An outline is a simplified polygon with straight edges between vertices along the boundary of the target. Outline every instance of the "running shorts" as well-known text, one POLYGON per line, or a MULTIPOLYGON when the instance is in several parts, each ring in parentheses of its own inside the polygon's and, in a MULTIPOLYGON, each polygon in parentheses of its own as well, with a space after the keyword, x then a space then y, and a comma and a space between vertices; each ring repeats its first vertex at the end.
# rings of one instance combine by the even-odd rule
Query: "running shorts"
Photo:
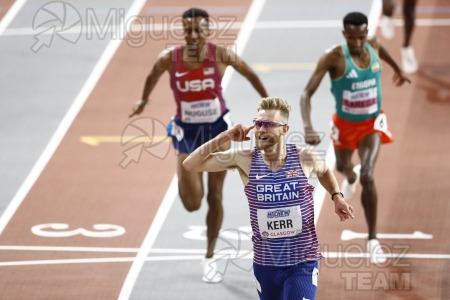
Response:
POLYGON ((381 137, 381 141, 383 144, 393 142, 392 134, 388 131, 387 118, 386 116, 382 111, 378 116, 364 121, 359 121, 357 122, 345 120, 338 117, 336 113, 333 114, 331 124, 331 134, 330 134, 335 150, 349 149, 353 150, 358 148, 359 142, 366 136, 375 132, 381 137))
POLYGON ((229 111, 227 110, 219 119, 212 123, 188 123, 182 122, 177 116, 173 117, 167 128, 167 132, 168 136, 172 137, 172 141, 175 149, 180 153, 191 153, 200 146, 206 142, 212 139, 222 132, 228 130, 232 125, 229 111))
POLYGON ((265 266, 254 263, 253 266, 254 268, 255 282, 259 297, 262 300, 293 299, 315 299, 318 282, 318 261, 305 261, 292 266, 285 266, 281 267, 271 266, 265 266))

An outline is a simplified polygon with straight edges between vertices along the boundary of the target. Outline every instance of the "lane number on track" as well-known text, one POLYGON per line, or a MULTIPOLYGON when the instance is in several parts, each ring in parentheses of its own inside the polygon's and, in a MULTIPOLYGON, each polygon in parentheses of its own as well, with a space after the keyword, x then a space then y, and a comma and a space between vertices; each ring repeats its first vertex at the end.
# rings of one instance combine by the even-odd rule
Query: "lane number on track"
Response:
POLYGON ((114 237, 122 235, 126 232, 125 228, 118 225, 110 224, 95 224, 92 226, 93 230, 89 230, 82 228, 70 229, 70 226, 68 224, 60 223, 49 223, 47 224, 42 224, 36 225, 31 228, 32 233, 38 236, 47 237, 54 237, 58 238, 65 237, 69 237, 77 235, 82 235, 88 237, 99 238, 103 238, 114 237))

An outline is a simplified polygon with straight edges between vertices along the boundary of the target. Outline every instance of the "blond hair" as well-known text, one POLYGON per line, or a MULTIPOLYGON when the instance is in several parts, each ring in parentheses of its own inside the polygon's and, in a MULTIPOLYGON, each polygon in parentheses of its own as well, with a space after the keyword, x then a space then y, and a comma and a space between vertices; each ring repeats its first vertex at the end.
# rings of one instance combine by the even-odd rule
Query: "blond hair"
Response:
POLYGON ((258 106, 257 111, 264 110, 279 110, 282 116, 286 118, 287 119, 289 119, 289 116, 291 108, 287 101, 281 98, 275 97, 265 97, 267 98, 262 98, 262 99, 258 106))

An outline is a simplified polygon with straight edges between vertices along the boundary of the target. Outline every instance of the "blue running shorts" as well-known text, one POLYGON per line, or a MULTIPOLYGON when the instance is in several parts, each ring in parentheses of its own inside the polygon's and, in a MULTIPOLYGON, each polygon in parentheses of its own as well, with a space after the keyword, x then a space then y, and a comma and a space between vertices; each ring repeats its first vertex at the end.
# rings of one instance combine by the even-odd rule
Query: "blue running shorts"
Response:
POLYGON ((189 154, 206 142, 212 139, 222 132, 228 130, 232 125, 229 111, 227 110, 218 120, 212 123, 185 123, 175 116, 167 126, 167 134, 172 137, 172 141, 175 148, 178 152, 189 154))
POLYGON ((256 287, 257 288, 260 300, 290 300, 315 299, 318 279, 318 261, 305 261, 292 266, 281 267, 271 266, 265 266, 253 263, 256 287))

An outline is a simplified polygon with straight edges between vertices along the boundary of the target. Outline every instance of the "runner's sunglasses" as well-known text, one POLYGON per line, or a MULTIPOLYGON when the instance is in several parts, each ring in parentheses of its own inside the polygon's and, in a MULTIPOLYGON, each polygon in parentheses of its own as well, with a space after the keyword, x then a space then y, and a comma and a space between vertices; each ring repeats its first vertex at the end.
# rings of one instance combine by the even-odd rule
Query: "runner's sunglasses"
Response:
POLYGON ((260 129, 262 127, 266 129, 271 129, 276 127, 288 125, 283 123, 270 121, 265 121, 254 119, 253 122, 255 126, 256 129, 260 129))

